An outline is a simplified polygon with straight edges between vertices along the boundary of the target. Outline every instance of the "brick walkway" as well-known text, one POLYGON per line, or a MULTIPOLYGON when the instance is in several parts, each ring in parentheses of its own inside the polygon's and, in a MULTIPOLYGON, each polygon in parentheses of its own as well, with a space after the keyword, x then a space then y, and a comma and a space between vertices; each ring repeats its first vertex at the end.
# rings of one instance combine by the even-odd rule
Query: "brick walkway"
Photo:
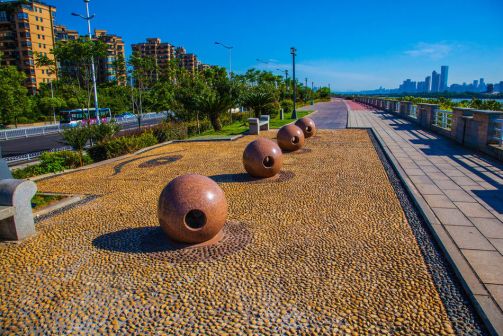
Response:
POLYGON ((503 336, 503 164, 488 159, 435 134, 421 129, 416 125, 386 112, 371 110, 352 102, 348 102, 348 127, 359 128, 372 128, 397 168, 407 187, 414 195, 420 209, 430 221, 435 235, 440 241, 465 283, 482 312, 492 325, 497 333, 503 336))

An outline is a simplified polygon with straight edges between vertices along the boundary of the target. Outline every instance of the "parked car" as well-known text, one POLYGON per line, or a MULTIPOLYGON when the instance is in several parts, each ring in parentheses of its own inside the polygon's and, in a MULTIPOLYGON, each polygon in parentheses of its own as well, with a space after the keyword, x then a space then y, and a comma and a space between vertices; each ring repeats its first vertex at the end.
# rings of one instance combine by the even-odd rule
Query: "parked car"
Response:
POLYGON ((123 119, 121 120, 136 118, 136 115, 134 113, 130 112, 126 112, 116 115, 116 119, 123 119))

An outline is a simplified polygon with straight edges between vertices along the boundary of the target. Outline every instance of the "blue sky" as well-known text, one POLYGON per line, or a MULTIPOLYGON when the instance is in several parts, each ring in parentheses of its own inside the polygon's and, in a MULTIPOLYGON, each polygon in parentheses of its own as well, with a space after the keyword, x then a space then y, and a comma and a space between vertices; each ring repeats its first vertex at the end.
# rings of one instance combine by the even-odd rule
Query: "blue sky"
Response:
MULTIPOLYGON (((290 68, 290 47, 295 46, 298 51, 298 76, 323 85, 330 83, 334 90, 359 90, 380 87, 396 87, 405 78, 420 80, 442 65, 450 65, 449 83, 470 82, 483 76, 487 82, 498 82, 503 79, 503 0, 455 0, 391 1, 354 0, 350 1, 330 0, 304 1, 293 0, 219 1, 175 1, 91 0, 91 12, 96 14, 92 28, 105 29, 124 38, 129 53, 131 43, 141 42, 148 37, 159 37, 164 41, 183 46, 206 63, 228 66, 227 50, 214 45, 214 40, 233 45, 233 72, 243 72, 252 67, 265 69, 290 68), (258 64, 257 59, 269 60, 269 64, 258 64)), ((46 2, 57 7, 57 22, 85 33, 87 28, 83 20, 70 16, 71 12, 84 12, 83 0, 46 0, 46 2)))

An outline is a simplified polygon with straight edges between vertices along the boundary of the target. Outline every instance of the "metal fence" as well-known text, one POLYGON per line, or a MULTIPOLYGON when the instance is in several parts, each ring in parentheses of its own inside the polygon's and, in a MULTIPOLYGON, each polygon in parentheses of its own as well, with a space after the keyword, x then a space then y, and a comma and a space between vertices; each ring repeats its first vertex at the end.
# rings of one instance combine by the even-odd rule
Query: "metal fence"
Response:
POLYGON ((449 130, 451 129, 452 121, 452 111, 447 111, 438 109, 434 111, 434 116, 433 125, 444 129, 449 130))
MULTIPOLYGON (((36 136, 42 136, 47 134, 51 134, 61 132, 65 127, 58 124, 43 126, 22 128, 3 130, 0 131, 0 140, 7 140, 21 138, 26 138, 36 136)), ((173 113, 171 112, 164 112, 156 113, 146 113, 142 115, 142 120, 158 119, 166 117, 167 113, 173 113)), ((136 120, 136 118, 130 118, 124 119, 118 118, 114 120, 119 124, 123 124, 130 123, 136 120)))
POLYGON ((9 164, 20 162, 30 161, 36 159, 41 156, 44 152, 57 152, 67 150, 72 150, 72 147, 68 146, 64 146, 64 147, 57 148, 46 151, 42 151, 30 153, 25 154, 17 156, 13 156, 4 158, 5 161, 9 164))

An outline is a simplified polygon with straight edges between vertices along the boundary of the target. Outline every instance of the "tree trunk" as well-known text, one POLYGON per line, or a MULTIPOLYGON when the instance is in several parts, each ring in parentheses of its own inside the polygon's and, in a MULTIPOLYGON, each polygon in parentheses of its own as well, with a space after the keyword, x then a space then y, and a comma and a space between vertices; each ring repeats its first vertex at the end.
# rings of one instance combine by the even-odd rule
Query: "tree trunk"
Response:
POLYGON ((209 117, 210 119, 211 124, 215 131, 219 131, 223 128, 222 127, 219 117, 218 113, 210 113, 209 117))

